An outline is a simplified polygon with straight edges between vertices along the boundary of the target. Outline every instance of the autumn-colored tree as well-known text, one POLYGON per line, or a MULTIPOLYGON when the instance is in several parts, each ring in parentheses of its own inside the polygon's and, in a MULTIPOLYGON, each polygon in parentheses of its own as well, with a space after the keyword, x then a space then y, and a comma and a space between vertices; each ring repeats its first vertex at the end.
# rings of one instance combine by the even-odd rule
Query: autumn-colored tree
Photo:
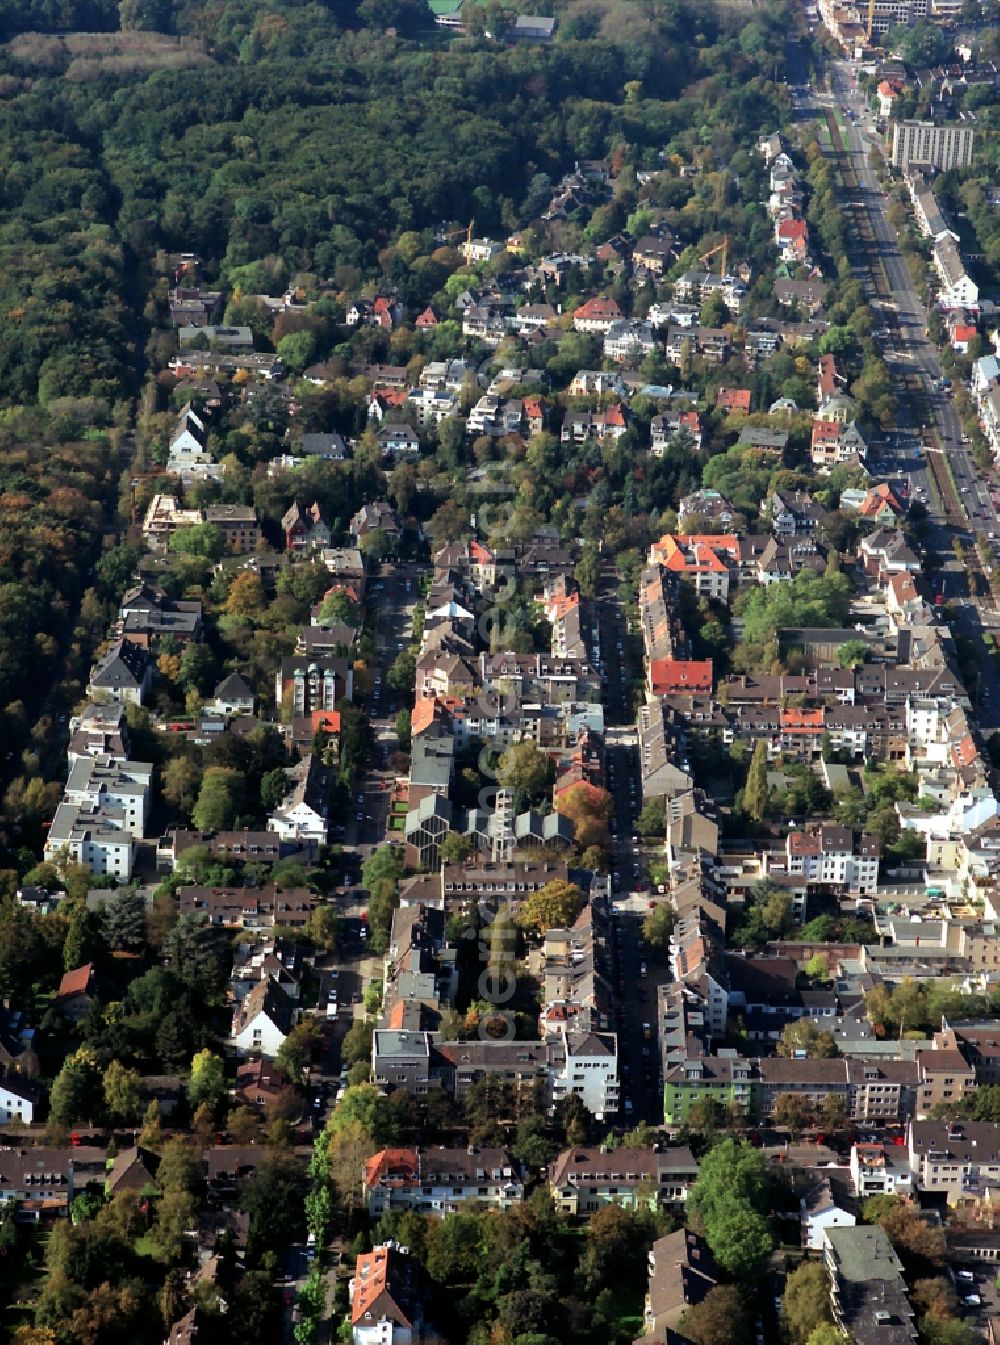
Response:
POLYGON ((552 928, 566 928, 571 927, 586 904, 586 895, 576 886, 563 879, 554 879, 536 891, 527 895, 517 915, 517 922, 523 928, 541 934, 552 928))
POLYGON ((226 601, 226 613, 233 616, 249 618, 259 615, 267 604, 260 576, 250 571, 243 570, 232 579, 226 601))

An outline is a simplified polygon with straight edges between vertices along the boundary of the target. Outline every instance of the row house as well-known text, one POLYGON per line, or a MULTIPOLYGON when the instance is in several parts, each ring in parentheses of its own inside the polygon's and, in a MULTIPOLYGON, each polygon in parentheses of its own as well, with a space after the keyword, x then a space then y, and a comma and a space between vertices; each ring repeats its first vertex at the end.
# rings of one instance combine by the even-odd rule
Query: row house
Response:
POLYGON ((441 1218, 470 1204, 478 1208, 507 1210, 524 1200, 524 1178, 520 1166, 507 1149, 439 1146, 431 1148, 389 1148, 381 1150, 365 1162, 362 1189, 364 1201, 370 1217, 374 1220, 393 1210, 410 1210, 441 1218))
POLYGON ((272 884, 257 888, 185 886, 178 889, 178 915, 199 914, 213 927, 244 930, 268 930, 278 927, 304 928, 316 904, 314 895, 306 889, 278 890, 272 884))
POLYGON ((974 361, 971 385, 978 411, 980 427, 995 457, 1000 457, 1000 359, 995 355, 988 355, 974 361))
POLYGON ((610 1147, 603 1145, 596 1148, 572 1148, 564 1151, 553 1161, 549 1178, 549 1190, 558 1212, 586 1218, 611 1205, 628 1210, 647 1208, 653 1211, 681 1212, 698 1174, 698 1164, 688 1147, 668 1146, 654 1148, 610 1147))
POLYGON ((935 242, 932 251, 932 263, 940 281, 937 302, 939 307, 945 309, 974 309, 978 306, 979 294, 978 286, 968 274, 964 260, 953 237, 948 234, 935 242))
POLYGON ((792 831, 786 839, 786 866, 789 873, 803 875, 809 883, 843 889, 853 894, 864 895, 873 892, 877 885, 880 850, 877 838, 873 835, 834 825, 824 825, 814 832, 792 831))

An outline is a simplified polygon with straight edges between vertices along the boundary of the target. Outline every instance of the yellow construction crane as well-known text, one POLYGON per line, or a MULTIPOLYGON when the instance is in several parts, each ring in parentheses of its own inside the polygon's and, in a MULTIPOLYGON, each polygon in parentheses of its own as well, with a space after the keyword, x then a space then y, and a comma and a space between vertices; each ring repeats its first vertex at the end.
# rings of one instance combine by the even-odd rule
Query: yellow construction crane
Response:
POLYGON ((727 273, 726 267, 728 254, 729 240, 727 235, 720 244, 706 252, 706 253, 699 257, 699 263, 705 264, 718 253, 722 254, 721 260, 720 275, 724 277, 727 273))
POLYGON ((876 0, 869 0, 867 14, 867 39, 870 45, 872 40, 876 0))
POLYGON ((475 221, 473 218, 465 229, 459 229, 451 232, 444 235, 444 241, 448 242, 463 235, 465 239, 464 252, 466 266, 471 265, 471 244, 475 221))

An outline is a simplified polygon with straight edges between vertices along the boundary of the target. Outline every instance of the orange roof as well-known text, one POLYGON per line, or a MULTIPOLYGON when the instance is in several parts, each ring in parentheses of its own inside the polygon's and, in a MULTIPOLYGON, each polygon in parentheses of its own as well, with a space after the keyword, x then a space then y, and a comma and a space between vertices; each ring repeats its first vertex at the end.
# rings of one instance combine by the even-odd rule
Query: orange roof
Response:
POLYGON ((787 841, 789 854, 806 855, 818 855, 822 852, 821 847, 821 839, 818 833, 810 833, 798 831, 789 834, 787 841))
POLYGON ((978 758, 978 751, 972 737, 966 734, 957 745, 953 747, 951 753, 953 765, 957 768, 972 766, 978 758))
POLYGON ((418 1159, 415 1149, 401 1148, 387 1148, 380 1151, 366 1161, 364 1171, 364 1184, 370 1187, 388 1171, 394 1169, 411 1169, 415 1176, 418 1168, 418 1159))
POLYGON ((824 728, 824 712, 823 708, 813 710, 795 709, 781 710, 779 720, 782 732, 813 732, 824 728))
POLYGON ((60 998, 77 994, 83 994, 87 992, 93 971, 93 963, 87 963, 64 974, 60 982, 56 997, 60 998))
POLYGON ((723 556, 727 555, 735 559, 739 557, 739 539, 733 534, 677 536, 666 534, 651 547, 651 560, 657 561, 674 573, 723 572, 728 568, 723 556))
POLYGON ((386 1026, 390 1029, 400 1030, 404 1029, 407 1004, 405 1000, 399 999, 393 1005, 388 1016, 386 1026))
POLYGON ((411 735, 415 735, 423 732, 430 728, 434 721, 437 703, 434 697, 422 697, 417 699, 411 714, 411 735))
POLYGON ((977 333, 977 329, 975 325, 960 324, 956 324, 953 334, 953 340, 958 341, 968 341, 973 339, 977 333))
POLYGON ((813 422, 812 441, 813 448, 821 444, 835 444, 839 442, 844 428, 839 422, 818 419, 813 422))
POLYGON ((341 729, 341 712, 334 710, 314 710, 311 716, 312 726, 315 732, 321 729, 331 733, 339 733, 341 729))
POLYGON ((719 388, 717 396, 716 406, 729 410, 737 410, 749 413, 751 406, 751 392, 747 389, 719 388))
POLYGON ((704 692, 711 693, 713 683, 713 667, 712 660, 652 659, 650 663, 650 680, 653 693, 663 695, 678 691, 704 692))
POLYGON ((574 317, 604 319, 621 316, 621 311, 616 301, 605 297, 594 297, 583 304, 574 312, 574 317))
POLYGON ((803 240, 808 237, 808 227, 804 220, 795 218, 780 220, 777 230, 778 239, 798 239, 803 240))
MULTIPOLYGON (((351 1306, 352 1323, 357 1324, 363 1321, 366 1315, 374 1306, 381 1295, 388 1292, 388 1278, 390 1249, 384 1246, 376 1248, 373 1252, 359 1255, 357 1260, 354 1281, 354 1295, 351 1306)), ((393 1300, 396 1311, 401 1317, 405 1317, 398 1303, 393 1300)))

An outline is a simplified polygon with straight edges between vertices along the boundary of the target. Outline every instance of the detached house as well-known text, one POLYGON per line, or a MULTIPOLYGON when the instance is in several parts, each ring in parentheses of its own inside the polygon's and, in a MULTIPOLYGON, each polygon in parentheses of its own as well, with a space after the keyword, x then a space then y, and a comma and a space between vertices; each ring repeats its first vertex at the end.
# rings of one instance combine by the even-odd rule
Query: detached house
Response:
POLYGON ((390 1241, 358 1257, 354 1275, 348 1284, 351 1310, 352 1345, 417 1345, 422 1335, 422 1312, 416 1263, 411 1259, 407 1248, 390 1241))
POLYGON ((294 501, 281 520, 287 550, 297 552, 330 546, 332 538, 328 525, 323 521, 320 506, 316 502, 304 508, 294 501))
POLYGON ((618 304, 613 298, 596 297, 589 300, 576 310, 573 319, 574 330, 587 333, 607 333, 614 323, 621 321, 623 316, 618 304))
POLYGON ((152 684, 152 662, 147 651, 128 639, 122 639, 112 646, 93 668, 87 690, 88 696, 99 700, 103 698, 141 706, 152 684))
POLYGON ((234 1014, 230 1039, 240 1055, 259 1054, 274 1057, 294 1026, 296 1013, 295 1003, 273 979, 268 978, 255 985, 238 1006, 234 1014))

